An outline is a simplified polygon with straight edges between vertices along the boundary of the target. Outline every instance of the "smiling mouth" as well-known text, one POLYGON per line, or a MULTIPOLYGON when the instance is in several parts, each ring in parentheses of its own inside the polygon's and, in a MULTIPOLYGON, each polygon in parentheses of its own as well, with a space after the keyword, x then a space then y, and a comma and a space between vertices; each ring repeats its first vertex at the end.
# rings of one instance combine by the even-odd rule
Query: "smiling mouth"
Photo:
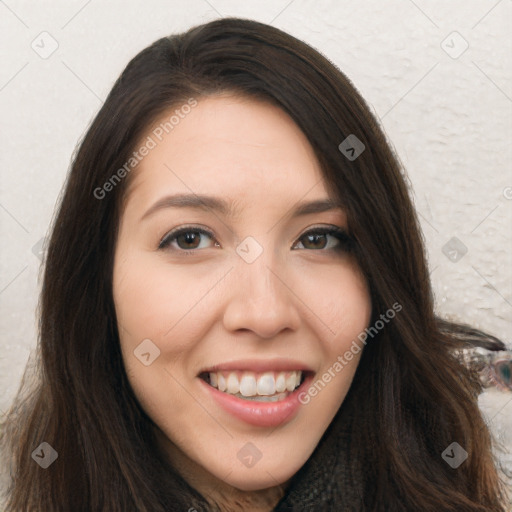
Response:
POLYGON ((293 371, 269 371, 265 372, 235 371, 202 372, 199 376, 205 382, 219 391, 245 400, 263 402, 277 402, 283 400, 299 387, 303 382, 309 372, 298 370, 293 371))

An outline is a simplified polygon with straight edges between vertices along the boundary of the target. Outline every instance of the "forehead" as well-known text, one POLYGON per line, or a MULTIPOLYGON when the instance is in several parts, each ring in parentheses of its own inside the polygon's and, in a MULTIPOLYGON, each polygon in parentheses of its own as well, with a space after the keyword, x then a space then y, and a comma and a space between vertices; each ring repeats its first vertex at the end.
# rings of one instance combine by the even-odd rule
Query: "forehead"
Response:
POLYGON ((152 140, 153 147, 137 166, 132 175, 126 200, 146 204, 159 195, 174 193, 207 194, 224 197, 231 201, 233 213, 239 213, 244 206, 266 198, 270 201, 284 199, 299 200, 315 188, 311 199, 328 196, 320 166, 312 148, 303 132, 284 111, 272 104, 244 97, 223 95, 199 99, 196 106, 178 116, 174 115, 172 123, 168 122, 179 107, 178 106, 163 114, 143 135, 142 141, 152 140))

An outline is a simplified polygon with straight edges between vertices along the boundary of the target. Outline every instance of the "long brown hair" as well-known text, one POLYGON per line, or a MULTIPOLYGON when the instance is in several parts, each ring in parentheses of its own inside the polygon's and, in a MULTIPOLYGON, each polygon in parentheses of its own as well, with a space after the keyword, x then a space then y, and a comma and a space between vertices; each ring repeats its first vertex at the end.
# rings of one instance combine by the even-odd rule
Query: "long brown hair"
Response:
MULTIPOLYGON (((504 493, 493 461, 490 435, 476 403, 480 385, 453 353, 464 344, 470 330, 436 318, 420 228, 399 163, 371 111, 350 80, 325 57, 301 41, 273 27, 248 20, 231 18, 213 21, 177 35, 161 38, 135 56, 127 65, 85 135, 74 158, 48 241, 40 306, 39 358, 34 382, 29 374, 2 425, 2 442, 9 481, 6 511, 106 511, 110 512, 187 510, 192 502, 207 505, 162 456, 154 439, 153 425, 136 400, 123 367, 112 295, 113 257, 123 200, 132 172, 100 198, 98 192, 128 160, 138 141, 162 113, 193 98, 226 91, 271 101, 289 114, 306 135, 320 162, 327 185, 343 202, 356 244, 355 252, 371 289, 373 322, 398 301, 404 309, 367 343, 344 407, 351 407, 354 417, 350 448, 364 464, 363 476, 358 480, 360 503, 332 503, 332 510, 369 510, 504 511, 504 493), (58 452, 58 460, 44 471, 30 456, 43 440, 58 452), (468 459, 455 471, 440 455, 454 440, 468 452, 468 459), (337 146, 353 133, 366 147, 357 159, 347 160, 337 146)), ((487 335, 478 332, 476 337, 485 340, 487 335)))

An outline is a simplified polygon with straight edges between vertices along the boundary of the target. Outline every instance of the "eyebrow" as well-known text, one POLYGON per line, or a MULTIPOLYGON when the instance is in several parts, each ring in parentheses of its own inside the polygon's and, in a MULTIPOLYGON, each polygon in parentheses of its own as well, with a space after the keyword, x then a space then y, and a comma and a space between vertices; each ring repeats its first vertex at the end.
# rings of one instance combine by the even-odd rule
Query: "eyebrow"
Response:
MULTIPOLYGON (((150 207, 141 218, 141 221, 156 212, 166 208, 189 208, 206 211, 211 210, 215 211, 225 216, 236 217, 241 213, 240 208, 236 207, 236 201, 230 202, 218 197, 198 194, 177 194, 164 197, 150 207)), ((302 202, 294 209, 292 217, 296 217, 335 210, 344 208, 341 202, 327 198, 306 202, 302 202)))

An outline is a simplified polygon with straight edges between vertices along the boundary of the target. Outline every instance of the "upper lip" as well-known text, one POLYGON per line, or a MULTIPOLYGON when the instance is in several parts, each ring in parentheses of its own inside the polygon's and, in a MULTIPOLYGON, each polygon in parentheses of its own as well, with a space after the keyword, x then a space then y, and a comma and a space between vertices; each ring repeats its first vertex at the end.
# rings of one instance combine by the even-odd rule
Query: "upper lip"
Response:
POLYGON ((288 371, 301 370, 307 372, 313 372, 310 366, 302 362, 296 360, 280 358, 267 360, 248 359, 226 362, 207 367, 201 370, 198 374, 207 373, 213 373, 223 371, 236 371, 234 370, 261 372, 270 371, 288 371))

